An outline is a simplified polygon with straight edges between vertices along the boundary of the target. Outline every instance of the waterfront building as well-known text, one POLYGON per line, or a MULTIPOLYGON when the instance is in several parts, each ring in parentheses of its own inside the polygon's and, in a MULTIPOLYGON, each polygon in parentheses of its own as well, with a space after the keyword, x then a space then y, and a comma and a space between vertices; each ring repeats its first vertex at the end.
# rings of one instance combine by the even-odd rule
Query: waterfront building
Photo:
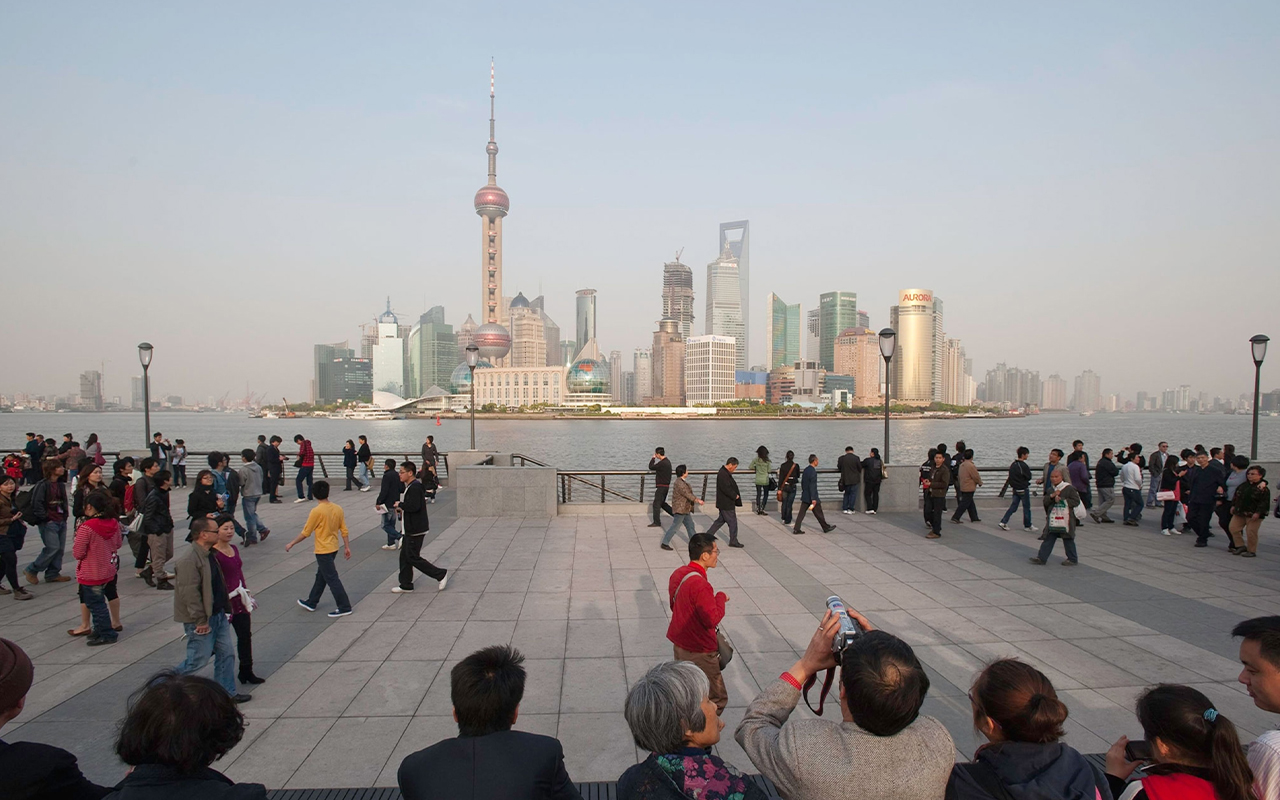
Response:
MULTIPOLYGON (((1032 407, 1047 408, 1045 389, 1037 371, 1011 368, 1002 362, 987 372, 984 387, 983 401, 1013 409, 1032 407)), ((1065 408, 1065 390, 1061 408, 1065 408)))
POLYGON ((629 370, 622 373, 622 381, 623 385, 621 405, 628 406, 635 406, 640 404, 636 396, 636 392, 635 388, 636 384, 636 373, 629 370))
POLYGON ((819 298, 819 355, 818 360, 823 369, 834 371, 834 351, 836 338, 844 331, 857 325, 857 293, 836 291, 821 294, 819 298))
POLYGON ((694 297, 693 274, 691 268, 680 262, 678 253, 675 260, 664 264, 663 275, 662 315, 676 320, 681 334, 686 340, 693 334, 694 312, 694 297))
POLYGON ((624 395, 623 368, 621 351, 613 350, 609 355, 610 380, 611 396, 614 405, 624 405, 624 395))
POLYGON ((546 366, 556 366, 562 363, 559 359, 560 328, 547 314, 545 310, 545 298, 541 294, 529 303, 531 308, 537 312, 542 319, 544 327, 544 339, 546 350, 546 366))
POLYGON ((795 381, 795 365, 780 365, 769 371, 766 386, 766 403, 776 405, 787 404, 791 402, 795 381))
MULTIPOLYGON (((490 404, 506 408, 515 408, 539 405, 560 406, 568 393, 566 379, 569 367, 548 367, 544 366, 523 367, 498 367, 476 370, 476 404, 478 409, 490 404)), ((464 378, 460 393, 470 390, 464 378)))
POLYGON ((860 310, 856 312, 857 323, 857 327, 866 328, 870 328, 869 316, 867 312, 860 310))
MULTIPOLYGON (((387 392, 403 397, 406 393, 407 335, 403 335, 397 316, 391 310, 388 297, 386 310, 378 316, 376 323, 377 338, 371 348, 371 355, 373 367, 373 385, 375 390, 387 392)), ((410 330, 405 330, 403 334, 407 334, 410 330)))
POLYGON ((801 308, 800 304, 788 305, 774 293, 769 293, 766 304, 769 313, 766 317, 766 372, 781 364, 791 364, 801 359, 800 347, 801 341, 801 308))
POLYGON ((90 370, 81 373, 79 380, 79 395, 77 405, 81 408, 93 411, 103 411, 102 373, 97 370, 90 370))
POLYGON ((447 390, 452 371, 457 362, 457 337, 450 325, 444 322, 444 308, 437 306, 420 316, 419 321, 411 328, 408 340, 409 362, 409 384, 406 397, 421 397, 434 387, 447 390))
POLYGON ((131 378, 131 408, 134 410, 143 410, 145 403, 144 380, 142 376, 135 376, 131 378))
POLYGON ((970 406, 976 399, 976 387, 970 373, 972 366, 972 360, 966 357, 966 353, 960 339, 946 339, 943 360, 943 403, 960 406, 970 406))
MULTIPOLYGON (((739 369, 745 369, 750 360, 749 354, 750 338, 750 310, 751 306, 749 286, 750 276, 749 235, 749 220, 740 220, 719 224, 719 252, 724 252, 726 247, 737 265, 739 292, 739 304, 742 334, 738 340, 741 346, 737 363, 739 369), (738 233, 736 238, 729 234, 738 233)), ((706 333, 726 335, 716 330, 707 330, 706 333)))
POLYGON ((803 356, 805 360, 818 360, 820 355, 820 309, 815 307, 805 313, 805 343, 803 356))
POLYGON ((574 355, 575 359, 580 358, 581 351, 589 340, 597 339, 597 322, 596 289, 583 289, 576 292, 576 349, 574 355))
POLYGON ((1040 406, 1041 410, 1067 410, 1067 383, 1059 374, 1053 374, 1043 381, 1042 394, 1042 402, 1040 406))
POLYGON ((737 348, 735 362, 737 369, 747 369, 745 329, 743 323, 743 312, 738 260, 733 256, 730 246, 726 242, 718 259, 707 265, 707 280, 705 330, 706 335, 726 336, 734 340, 737 348))
POLYGON ((760 403, 767 403, 767 386, 770 373, 766 371, 752 370, 747 371, 737 370, 735 374, 735 399, 745 399, 760 403))
POLYGON ((528 367, 547 366, 547 354, 546 327, 543 317, 530 304, 521 292, 511 301, 508 313, 508 326, 511 334, 512 344, 510 353, 506 360, 507 366, 518 367, 528 367))
POLYGON ((797 362, 793 365, 792 374, 791 402, 817 404, 822 393, 826 375, 826 371, 821 366, 819 362, 807 360, 797 362))
POLYGON ((836 374, 853 376, 854 380, 852 405, 878 405, 883 402, 883 383, 881 376, 882 357, 880 353, 878 333, 864 327, 854 327, 845 330, 836 338, 833 351, 833 370, 836 374))
POLYGON ((593 338, 582 350, 589 355, 579 357, 566 371, 566 391, 562 405, 570 407, 582 407, 595 405, 606 406, 612 405, 609 364, 600 359, 595 341, 593 338))
POLYGON ((636 348, 633 353, 633 393, 631 399, 631 405, 643 405, 652 394, 652 373, 651 352, 650 348, 636 348))
POLYGON ((685 341, 679 331, 678 321, 668 318, 664 318, 659 322, 658 329, 654 334, 650 360, 651 371, 649 405, 668 406, 683 406, 686 390, 684 381, 685 373, 685 341))
POLYGON ((738 355, 738 344, 733 338, 711 334, 689 338, 685 343, 685 391, 687 405, 709 405, 733 400, 735 396, 735 365, 738 355))
POLYGON ((908 404, 926 405, 942 400, 942 367, 944 340, 943 325, 943 303, 928 289, 908 289, 900 291, 898 304, 890 308, 890 325, 897 333, 897 343, 895 355, 891 362, 891 395, 893 400, 908 404))
MULTIPOLYGON (((313 376, 310 400, 312 404, 326 405, 336 402, 338 392, 333 377, 332 364, 336 358, 353 358, 355 354, 346 341, 327 344, 316 344, 313 348, 313 376)), ((142 408, 142 388, 140 384, 135 393, 135 408, 142 408)))
POLYGON ((1072 408, 1077 411, 1084 412, 1093 412, 1102 408, 1101 384, 1100 376, 1090 370, 1084 370, 1081 375, 1076 376, 1074 380, 1074 391, 1072 403, 1072 408))

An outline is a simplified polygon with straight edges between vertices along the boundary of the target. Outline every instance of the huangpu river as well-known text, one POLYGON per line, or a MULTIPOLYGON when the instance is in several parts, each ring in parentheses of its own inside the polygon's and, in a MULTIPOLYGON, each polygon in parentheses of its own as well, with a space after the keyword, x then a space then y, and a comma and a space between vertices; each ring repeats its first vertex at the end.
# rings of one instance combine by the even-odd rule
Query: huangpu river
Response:
MULTIPOLYGON (((747 464, 760 444, 768 447, 775 465, 789 448, 802 458, 816 452, 829 467, 848 444, 864 457, 871 446, 883 449, 884 420, 772 419, 616 420, 600 419, 542 420, 481 418, 476 421, 477 449, 520 453, 564 469, 644 469, 655 446, 663 446, 672 459, 693 469, 712 468, 734 455, 747 464)), ((929 447, 945 441, 950 449, 959 438, 975 451, 975 460, 982 466, 1006 466, 1019 445, 1031 448, 1033 461, 1042 460, 1053 446, 1069 451, 1072 440, 1082 439, 1095 459, 1104 447, 1117 447, 1139 441, 1148 453, 1162 439, 1175 451, 1185 446, 1234 444, 1239 454, 1248 455, 1251 432, 1250 415, 1141 413, 1079 415, 1059 412, 1018 419, 892 419, 890 455, 892 464, 916 464, 923 460, 929 447)), ((429 433, 442 452, 469 448, 469 424, 467 419, 366 421, 317 418, 253 419, 242 413, 155 412, 151 418, 152 428, 171 440, 183 438, 191 451, 235 451, 255 445, 257 434, 282 436, 285 452, 293 452, 292 436, 303 433, 321 453, 340 450, 345 440, 366 434, 375 452, 416 453, 429 433)), ((59 438, 70 431, 83 444, 89 432, 97 432, 105 450, 140 449, 145 441, 143 413, 16 413, 0 414, 0 445, 10 450, 22 447, 27 430, 59 438)), ((1280 461, 1280 417, 1260 418, 1259 455, 1263 461, 1280 461)))

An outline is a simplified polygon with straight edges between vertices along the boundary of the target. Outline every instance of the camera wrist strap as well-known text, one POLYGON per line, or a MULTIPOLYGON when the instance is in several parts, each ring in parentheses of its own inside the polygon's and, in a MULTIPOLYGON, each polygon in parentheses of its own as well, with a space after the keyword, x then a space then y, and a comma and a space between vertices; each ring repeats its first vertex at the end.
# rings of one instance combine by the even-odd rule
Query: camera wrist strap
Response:
POLYGON ((825 701, 832 687, 835 676, 835 668, 827 670, 819 696, 819 701, 816 710, 809 699, 809 690, 816 684, 817 678, 816 674, 808 677, 803 686, 803 694, 806 704, 816 715, 821 716, 823 712, 825 701))

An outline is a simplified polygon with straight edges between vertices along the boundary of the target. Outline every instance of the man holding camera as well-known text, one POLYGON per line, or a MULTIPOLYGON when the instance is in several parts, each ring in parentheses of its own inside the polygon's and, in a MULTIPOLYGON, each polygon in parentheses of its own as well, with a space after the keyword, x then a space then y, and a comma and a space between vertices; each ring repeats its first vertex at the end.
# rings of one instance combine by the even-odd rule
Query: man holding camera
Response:
POLYGON ((828 610, 801 659, 752 700, 734 736, 759 771, 775 783, 781 795, 792 799, 866 797, 882 800, 935 800, 944 796, 956 749, 946 728, 936 719, 918 714, 929 687, 929 678, 907 642, 875 629, 858 611, 847 611, 863 632, 850 638, 841 653, 832 650, 841 628, 841 617, 828 610), (840 720, 824 719, 789 720, 807 680, 840 664, 840 720))

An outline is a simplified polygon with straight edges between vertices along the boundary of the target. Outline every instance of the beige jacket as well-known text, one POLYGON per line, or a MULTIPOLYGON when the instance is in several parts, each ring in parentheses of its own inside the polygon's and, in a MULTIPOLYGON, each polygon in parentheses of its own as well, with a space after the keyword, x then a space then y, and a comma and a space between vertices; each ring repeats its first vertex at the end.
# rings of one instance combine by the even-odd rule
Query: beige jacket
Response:
POLYGON ((961 492, 975 492, 978 486, 983 484, 979 471, 972 461, 966 459, 959 468, 958 483, 961 492))
POLYGON ((213 589, 211 565, 208 556, 210 551, 193 542, 179 557, 175 564, 174 618, 176 622, 200 625, 207 625, 213 609, 213 589))

